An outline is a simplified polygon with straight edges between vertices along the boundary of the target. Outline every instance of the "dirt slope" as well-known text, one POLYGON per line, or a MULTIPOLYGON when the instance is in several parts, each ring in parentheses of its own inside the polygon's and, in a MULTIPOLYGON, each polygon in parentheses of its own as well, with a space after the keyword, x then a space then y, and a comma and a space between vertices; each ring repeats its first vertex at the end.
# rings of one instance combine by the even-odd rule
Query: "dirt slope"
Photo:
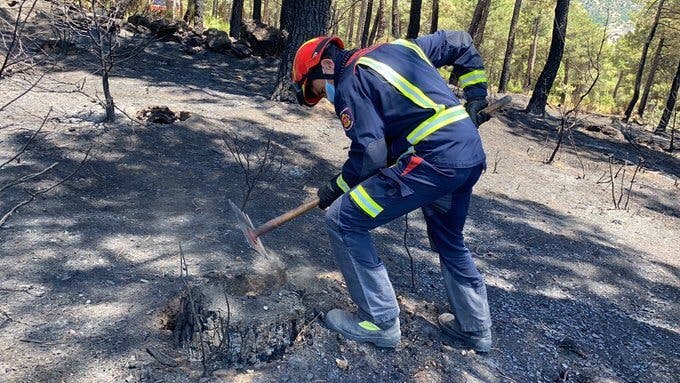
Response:
MULTIPOLYGON (((188 120, 168 125, 138 125, 122 117, 113 126, 97 123, 103 111, 67 84, 86 78, 85 92, 95 95, 96 80, 73 55, 36 90, 0 115, 0 162, 8 158, 25 142, 50 107, 54 108, 42 133, 21 160, 0 170, 0 185, 16 176, 60 162, 46 180, 56 180, 75 169, 91 145, 90 159, 73 179, 18 211, 0 232, 0 382, 160 382, 226 381, 245 382, 367 382, 674 382, 680 374, 679 291, 680 283, 680 207, 677 180, 680 174, 679 155, 631 145, 622 137, 578 130, 574 135, 585 172, 568 146, 552 166, 543 163, 551 148, 554 120, 530 118, 521 113, 523 100, 517 96, 514 106, 482 127, 490 167, 476 188, 467 227, 467 239, 488 282, 496 345, 490 355, 476 355, 461 348, 436 330, 436 315, 447 310, 437 256, 429 250, 420 212, 410 214, 408 241, 414 260, 416 286, 411 288, 410 264, 402 243, 403 219, 375 231, 375 238, 401 302, 402 346, 391 352, 341 339, 323 327, 317 312, 351 305, 329 249, 321 211, 315 211, 265 237, 265 246, 285 264, 287 280, 283 286, 263 286, 254 294, 231 298, 231 309, 269 316, 271 307, 285 307, 292 292, 307 308, 288 349, 254 364, 211 365, 212 374, 202 379, 200 357, 175 347, 167 322, 169 306, 183 288, 179 272, 179 243, 184 250, 192 283, 197 287, 218 275, 248 275, 255 258, 235 226, 226 199, 240 201, 245 181, 223 142, 227 132, 254 142, 270 137, 284 161, 276 180, 256 190, 246 209, 258 224, 312 196, 316 187, 337 172, 349 143, 329 107, 311 109, 267 101, 277 64, 263 59, 238 60, 210 53, 177 57, 178 46, 159 43, 111 80, 117 104, 130 115, 149 105, 165 105, 194 114, 188 120), (627 211, 613 209, 608 159, 611 153, 617 163, 645 156, 646 166, 636 177, 627 211), (176 361, 176 366, 162 365, 146 349, 159 350, 176 361)), ((2 214, 26 196, 19 187, 0 194, 2 214)), ((16 94, 16 82, 2 81, 0 93, 16 94)), ((626 166, 625 190, 635 168, 626 166)), ((621 193, 618 175, 614 194, 621 193)), ((49 184, 42 180, 27 187, 49 184)))

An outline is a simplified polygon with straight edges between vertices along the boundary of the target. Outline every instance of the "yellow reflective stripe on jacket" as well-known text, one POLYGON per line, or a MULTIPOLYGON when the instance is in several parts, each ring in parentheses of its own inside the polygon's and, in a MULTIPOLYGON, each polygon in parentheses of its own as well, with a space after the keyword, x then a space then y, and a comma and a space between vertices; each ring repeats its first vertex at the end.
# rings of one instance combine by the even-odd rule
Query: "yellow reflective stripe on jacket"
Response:
POLYGON ((417 44, 405 39, 401 39, 391 42, 391 44, 394 44, 404 46, 411 49, 417 53, 421 58, 429 64, 432 65, 428 57, 427 57, 423 51, 417 44))
POLYGON ((342 176, 342 174, 340 174, 336 179, 336 183, 340 189, 344 192, 346 192, 350 190, 350 188, 342 176))
POLYGON ((363 187, 364 186, 359 185, 354 189, 350 192, 350 196, 355 203, 367 214, 373 218, 375 218, 384 209, 371 198, 363 187))
POLYGON ((436 113, 432 116, 423 122, 407 136, 407 140, 413 145, 415 145, 436 131, 445 126, 468 117, 468 115, 464 107, 460 105, 458 105, 436 113))
POLYGON ((468 86, 488 81, 486 73, 483 69, 478 69, 480 70, 475 70, 467 73, 459 77, 461 87, 464 88, 468 86))
POLYGON ((420 89, 407 80, 387 65, 373 59, 366 57, 361 57, 357 63, 365 65, 373 69, 384 78, 401 93, 412 101, 421 108, 432 109, 436 111, 444 109, 444 105, 437 104, 423 93, 420 89))

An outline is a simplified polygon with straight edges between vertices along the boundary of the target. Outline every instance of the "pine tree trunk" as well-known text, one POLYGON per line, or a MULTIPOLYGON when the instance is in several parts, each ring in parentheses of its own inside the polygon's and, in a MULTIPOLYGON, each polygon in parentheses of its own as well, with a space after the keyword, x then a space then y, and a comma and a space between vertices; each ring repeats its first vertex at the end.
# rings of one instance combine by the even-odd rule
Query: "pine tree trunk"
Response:
POLYGON ((545 113, 545 108, 548 96, 555 79, 563 56, 570 0, 557 0, 550 50, 545 66, 537 81, 531 98, 526 109, 528 113, 541 115, 545 113))
POLYGON ((194 23, 194 30, 199 34, 203 32, 204 25, 203 20, 205 1, 206 0, 195 0, 196 14, 195 12, 194 23))
POLYGON ((661 37, 655 53, 652 60, 647 79, 638 107, 637 114, 642 117, 646 108, 649 96, 653 83, 656 72, 658 68, 660 58, 663 47, 664 41, 664 37, 661 37))
POLYGON ((264 21, 264 23, 269 25, 271 23, 270 16, 269 4, 269 0, 264 0, 262 12, 262 18, 264 21))
POLYGON ((289 13, 294 16, 290 18, 288 27, 289 35, 282 53, 278 73, 277 80, 274 91, 271 97, 274 100, 296 102, 295 96, 291 91, 291 80, 290 76, 293 59, 298 48, 306 41, 313 37, 326 34, 330 13, 331 0, 289 0, 285 2, 290 9, 282 9, 282 13, 289 13))
POLYGON ((253 0, 252 18, 254 21, 258 21, 261 22, 262 18, 262 4, 261 0, 253 0))
POLYGON ((360 45, 362 48, 367 46, 368 44, 370 28, 372 13, 373 0, 367 0, 366 12, 365 16, 365 20, 363 24, 363 28, 361 34, 361 38, 360 45))
POLYGON ((348 24, 347 29, 348 29, 348 33, 346 41, 349 43, 353 41, 354 33, 354 27, 356 20, 356 4, 353 3, 351 6, 350 15, 348 24))
POLYGON ((412 39, 417 38, 420 31, 420 20, 421 16, 422 0, 412 0, 409 15, 409 21, 407 33, 407 38, 412 39))
POLYGON ((113 98, 110 91, 109 76, 109 71, 104 69, 102 76, 102 83, 105 100, 106 122, 113 122, 115 119, 115 106, 113 98))
POLYGON ((338 34, 339 22, 339 10, 336 4, 338 3, 332 1, 331 6, 331 10, 330 25, 332 26, 331 35, 335 35, 334 36, 338 34))
POLYGON ((430 34, 434 33, 438 30, 439 10, 439 0, 432 0, 432 12, 431 21, 430 34))
POLYGON ((612 94, 612 98, 616 104, 616 100, 617 94, 621 84, 624 77, 624 73, 622 70, 619 74, 618 79, 612 94))
POLYGON ((524 89, 525 91, 529 90, 533 84, 533 76, 537 54, 538 40, 539 33, 541 20, 541 13, 534 19, 533 32, 533 38, 528 59, 526 77, 525 76, 524 89))
POLYGON ((400 38, 401 37, 400 16, 399 9, 398 0, 392 0, 392 16, 391 20, 392 28, 392 36, 396 39, 400 38))
POLYGON ((368 45, 373 45, 376 41, 381 39, 384 35, 385 25, 386 24, 385 19, 384 11, 385 7, 385 0, 379 0, 379 3, 371 32, 368 45))
POLYGON ((520 13, 522 0, 515 0, 513 12, 511 20, 506 48, 502 70, 500 78, 498 93, 505 93, 507 89, 507 85, 509 81, 512 57, 515 40, 515 32, 520 13))
POLYGON ((188 25, 190 25, 195 22, 194 21, 195 16, 196 12, 196 0, 188 0, 186 10, 184 14, 183 19, 188 25))
POLYGON ((282 0, 282 4, 280 12, 280 25, 279 29, 289 31, 290 27, 292 24, 296 13, 294 7, 296 3, 301 0, 282 0))
POLYGON ((478 50, 480 48, 483 41, 483 37, 486 24, 490 8, 491 0, 478 0, 473 16, 472 20, 469 27, 468 32, 472 37, 475 46, 478 50))
POLYGON ((623 120, 627 122, 630 118, 634 108, 638 100, 640 91, 640 87, 643 73, 649 47, 657 30, 663 5, 666 0, 659 0, 658 6, 654 21, 651 28, 646 41, 644 43, 641 56, 636 75, 633 92, 633 95, 625 111, 623 120))
POLYGON ((364 28, 366 21, 367 12, 368 0, 361 0, 361 7, 360 12, 359 19, 356 32, 357 32, 355 45, 361 48, 361 40, 364 28))
POLYGON ((211 15, 212 18, 217 18, 218 12, 218 10, 219 0, 213 0, 212 4, 211 15))
POLYGON ((243 20, 244 0, 233 0, 230 22, 230 30, 229 35, 234 38, 240 39, 242 27, 243 20))
POLYGON ((678 89, 680 85, 680 61, 676 70, 667 101, 659 124, 655 130, 655 132, 665 132, 671 116, 674 110, 675 110, 678 92, 678 89))

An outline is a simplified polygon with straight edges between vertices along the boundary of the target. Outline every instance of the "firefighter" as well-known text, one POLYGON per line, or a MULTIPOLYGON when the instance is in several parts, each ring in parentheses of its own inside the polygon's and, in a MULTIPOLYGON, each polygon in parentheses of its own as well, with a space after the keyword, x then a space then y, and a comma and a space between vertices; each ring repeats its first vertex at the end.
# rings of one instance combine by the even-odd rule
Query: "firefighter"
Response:
POLYGON ((326 209, 326 220, 333 250, 351 297, 357 308, 356 313, 334 308, 325 315, 326 326, 350 339, 388 348, 396 347, 400 341, 399 306, 385 267, 375 249, 369 231, 418 208, 424 212, 431 247, 439 253, 441 270, 452 312, 440 315, 439 323, 443 331, 467 346, 481 352, 489 352, 492 343, 490 315, 485 284, 464 242, 463 231, 473 188, 485 168, 485 154, 477 127, 490 117, 481 111, 486 105, 487 79, 480 55, 465 31, 439 31, 413 40, 398 40, 357 50, 345 50, 343 42, 337 37, 322 36, 309 40, 299 48, 293 62, 292 77, 298 100, 302 105, 313 106, 325 97, 333 104, 346 134, 351 140, 348 157, 339 174, 319 189, 320 209, 326 209), (436 69, 445 65, 453 66, 467 101, 464 108, 436 69))

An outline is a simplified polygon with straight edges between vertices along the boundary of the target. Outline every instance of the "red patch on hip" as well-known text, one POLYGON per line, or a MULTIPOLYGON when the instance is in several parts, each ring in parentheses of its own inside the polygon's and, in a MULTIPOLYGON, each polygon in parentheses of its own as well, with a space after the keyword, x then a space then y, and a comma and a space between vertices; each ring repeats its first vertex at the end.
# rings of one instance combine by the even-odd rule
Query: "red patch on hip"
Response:
POLYGON ((401 174, 401 176, 405 176, 411 172, 418 166, 422 163, 423 159, 420 157, 413 155, 415 156, 412 156, 407 166, 401 174))

